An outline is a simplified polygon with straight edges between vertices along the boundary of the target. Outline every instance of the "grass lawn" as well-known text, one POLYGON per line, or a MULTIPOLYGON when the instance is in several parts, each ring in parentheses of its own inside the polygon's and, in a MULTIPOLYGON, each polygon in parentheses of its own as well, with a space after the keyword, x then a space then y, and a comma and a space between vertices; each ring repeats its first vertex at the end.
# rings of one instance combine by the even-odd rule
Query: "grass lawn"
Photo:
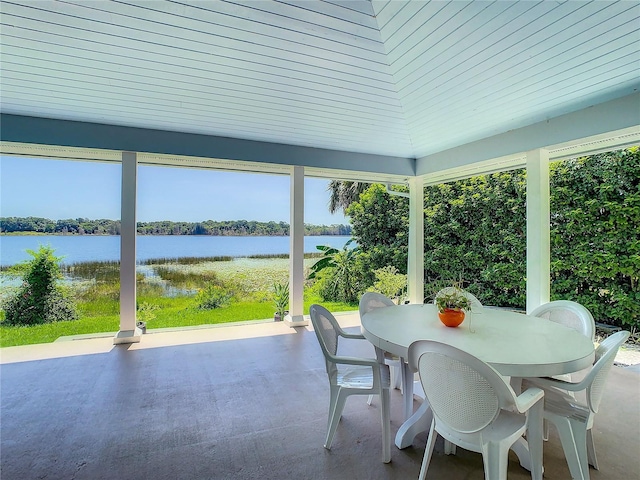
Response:
MULTIPOLYGON (((194 298, 186 297, 176 297, 168 299, 159 299, 160 309, 155 311, 156 318, 146 323, 148 329, 216 324, 252 320, 272 319, 274 312, 273 306, 267 302, 250 302, 234 303, 229 306, 212 310, 199 310, 191 307, 194 298)), ((54 342, 58 337, 65 336, 105 332, 116 333, 119 328, 119 314, 84 316, 75 321, 64 321, 40 325, 28 326, 10 326, 0 325, 0 347, 54 342)), ((305 301, 304 313, 308 314, 309 308, 312 303, 321 303, 332 311, 350 311, 357 310, 358 306, 343 303, 321 302, 317 299, 312 301, 305 301)))
MULTIPOLYGON (((138 285, 138 306, 144 303, 158 307, 152 313, 154 318, 147 320, 147 329, 193 326, 253 320, 273 319, 274 309, 271 293, 273 282, 285 282, 288 277, 288 259, 249 259, 243 258, 228 261, 206 262, 193 265, 163 264, 158 270, 163 278, 140 278, 138 285), (157 285, 159 281, 174 289, 196 289, 202 285, 197 283, 199 276, 211 282, 222 279, 236 292, 235 300, 225 307, 209 310, 197 309, 194 292, 165 297, 165 291, 157 285)), ((0 347, 53 342, 63 336, 108 332, 115 334, 119 328, 119 306, 117 280, 111 279, 95 283, 78 295, 80 314, 80 319, 75 321, 65 321, 33 326, 12 326, 0 324, 0 347)), ((358 310, 358 305, 323 301, 308 288, 305 292, 304 314, 308 314, 310 304, 321 303, 333 312, 358 310)))

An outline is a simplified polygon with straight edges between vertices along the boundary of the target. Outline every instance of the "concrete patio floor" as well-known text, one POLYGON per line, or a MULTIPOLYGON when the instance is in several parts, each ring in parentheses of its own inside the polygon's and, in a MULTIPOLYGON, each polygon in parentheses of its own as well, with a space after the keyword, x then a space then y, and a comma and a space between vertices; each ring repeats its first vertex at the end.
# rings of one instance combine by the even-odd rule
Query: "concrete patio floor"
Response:
MULTIPOLYGON (((331 451, 323 449, 329 394, 323 358, 311 327, 290 329, 283 324, 272 322, 148 333, 139 344, 114 346, 110 337, 55 342, 51 344, 0 349, 1 421, 0 477, 4 480, 46 479, 364 479, 417 479, 427 434, 419 435, 412 446, 401 451, 392 446, 392 463, 382 464, 378 401, 367 407, 365 397, 349 399, 331 451)), ((608 381, 602 407, 595 421, 594 434, 601 471, 591 470, 592 480, 640 480, 640 374, 630 368, 614 367, 608 381)), ((481 455, 459 449, 456 456, 445 456, 439 439, 427 479, 484 479, 481 455)), ((552 430, 544 452, 545 479, 570 479, 569 473, 556 432, 552 430)), ((399 390, 392 391, 392 435, 402 423, 402 404, 399 390)), ((508 476, 510 480, 531 478, 511 453, 508 476)), ((358 315, 337 315, 341 325, 358 331, 358 315)), ((373 355, 373 348, 363 343, 360 355, 373 355)))

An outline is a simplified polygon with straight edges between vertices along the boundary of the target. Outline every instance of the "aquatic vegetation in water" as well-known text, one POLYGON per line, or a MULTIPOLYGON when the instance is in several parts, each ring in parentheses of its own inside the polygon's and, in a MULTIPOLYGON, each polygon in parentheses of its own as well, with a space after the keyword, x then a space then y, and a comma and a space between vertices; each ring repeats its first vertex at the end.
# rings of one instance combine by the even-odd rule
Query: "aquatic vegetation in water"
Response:
POLYGON ((227 256, 212 256, 210 257, 179 257, 175 258, 169 257, 164 257, 144 260, 138 263, 141 265, 163 265, 167 264, 188 265, 198 264, 204 262, 226 261, 230 261, 235 257, 227 256))
POLYGON ((81 262, 70 264, 61 264, 61 272, 67 277, 71 279, 94 279, 97 281, 103 281, 107 282, 114 281, 119 281, 120 275, 120 261, 92 261, 90 262, 81 262))

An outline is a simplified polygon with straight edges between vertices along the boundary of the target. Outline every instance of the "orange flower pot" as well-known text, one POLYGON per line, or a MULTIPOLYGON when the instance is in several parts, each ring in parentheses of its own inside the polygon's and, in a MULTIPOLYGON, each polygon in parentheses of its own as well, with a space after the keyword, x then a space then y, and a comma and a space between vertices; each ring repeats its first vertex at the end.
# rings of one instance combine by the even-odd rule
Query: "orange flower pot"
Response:
POLYGON ((438 312, 438 315, 441 322, 448 327, 456 327, 460 325, 463 321, 465 317, 465 311, 458 309, 444 309, 444 312, 438 312))

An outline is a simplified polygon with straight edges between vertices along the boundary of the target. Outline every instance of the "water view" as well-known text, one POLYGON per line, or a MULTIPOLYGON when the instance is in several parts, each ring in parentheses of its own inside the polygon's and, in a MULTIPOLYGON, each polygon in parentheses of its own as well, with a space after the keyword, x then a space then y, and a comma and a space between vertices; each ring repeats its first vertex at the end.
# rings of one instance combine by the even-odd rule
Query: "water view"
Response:
MULTIPOLYGON (((256 255, 274 255, 289 253, 289 236, 221 236, 173 235, 163 236, 137 236, 137 261, 143 261, 156 258, 200 257, 228 256, 237 257, 256 255)), ((25 236, 0 236, 0 265, 5 266, 12 265, 32 258, 26 250, 37 250, 40 245, 48 245, 55 249, 55 255, 64 257, 63 262, 67 264, 94 261, 118 261, 120 256, 120 236, 101 236, 27 235, 25 236)), ((304 253, 317 253, 316 245, 327 245, 341 249, 350 238, 350 236, 306 236, 304 240, 304 253)))

